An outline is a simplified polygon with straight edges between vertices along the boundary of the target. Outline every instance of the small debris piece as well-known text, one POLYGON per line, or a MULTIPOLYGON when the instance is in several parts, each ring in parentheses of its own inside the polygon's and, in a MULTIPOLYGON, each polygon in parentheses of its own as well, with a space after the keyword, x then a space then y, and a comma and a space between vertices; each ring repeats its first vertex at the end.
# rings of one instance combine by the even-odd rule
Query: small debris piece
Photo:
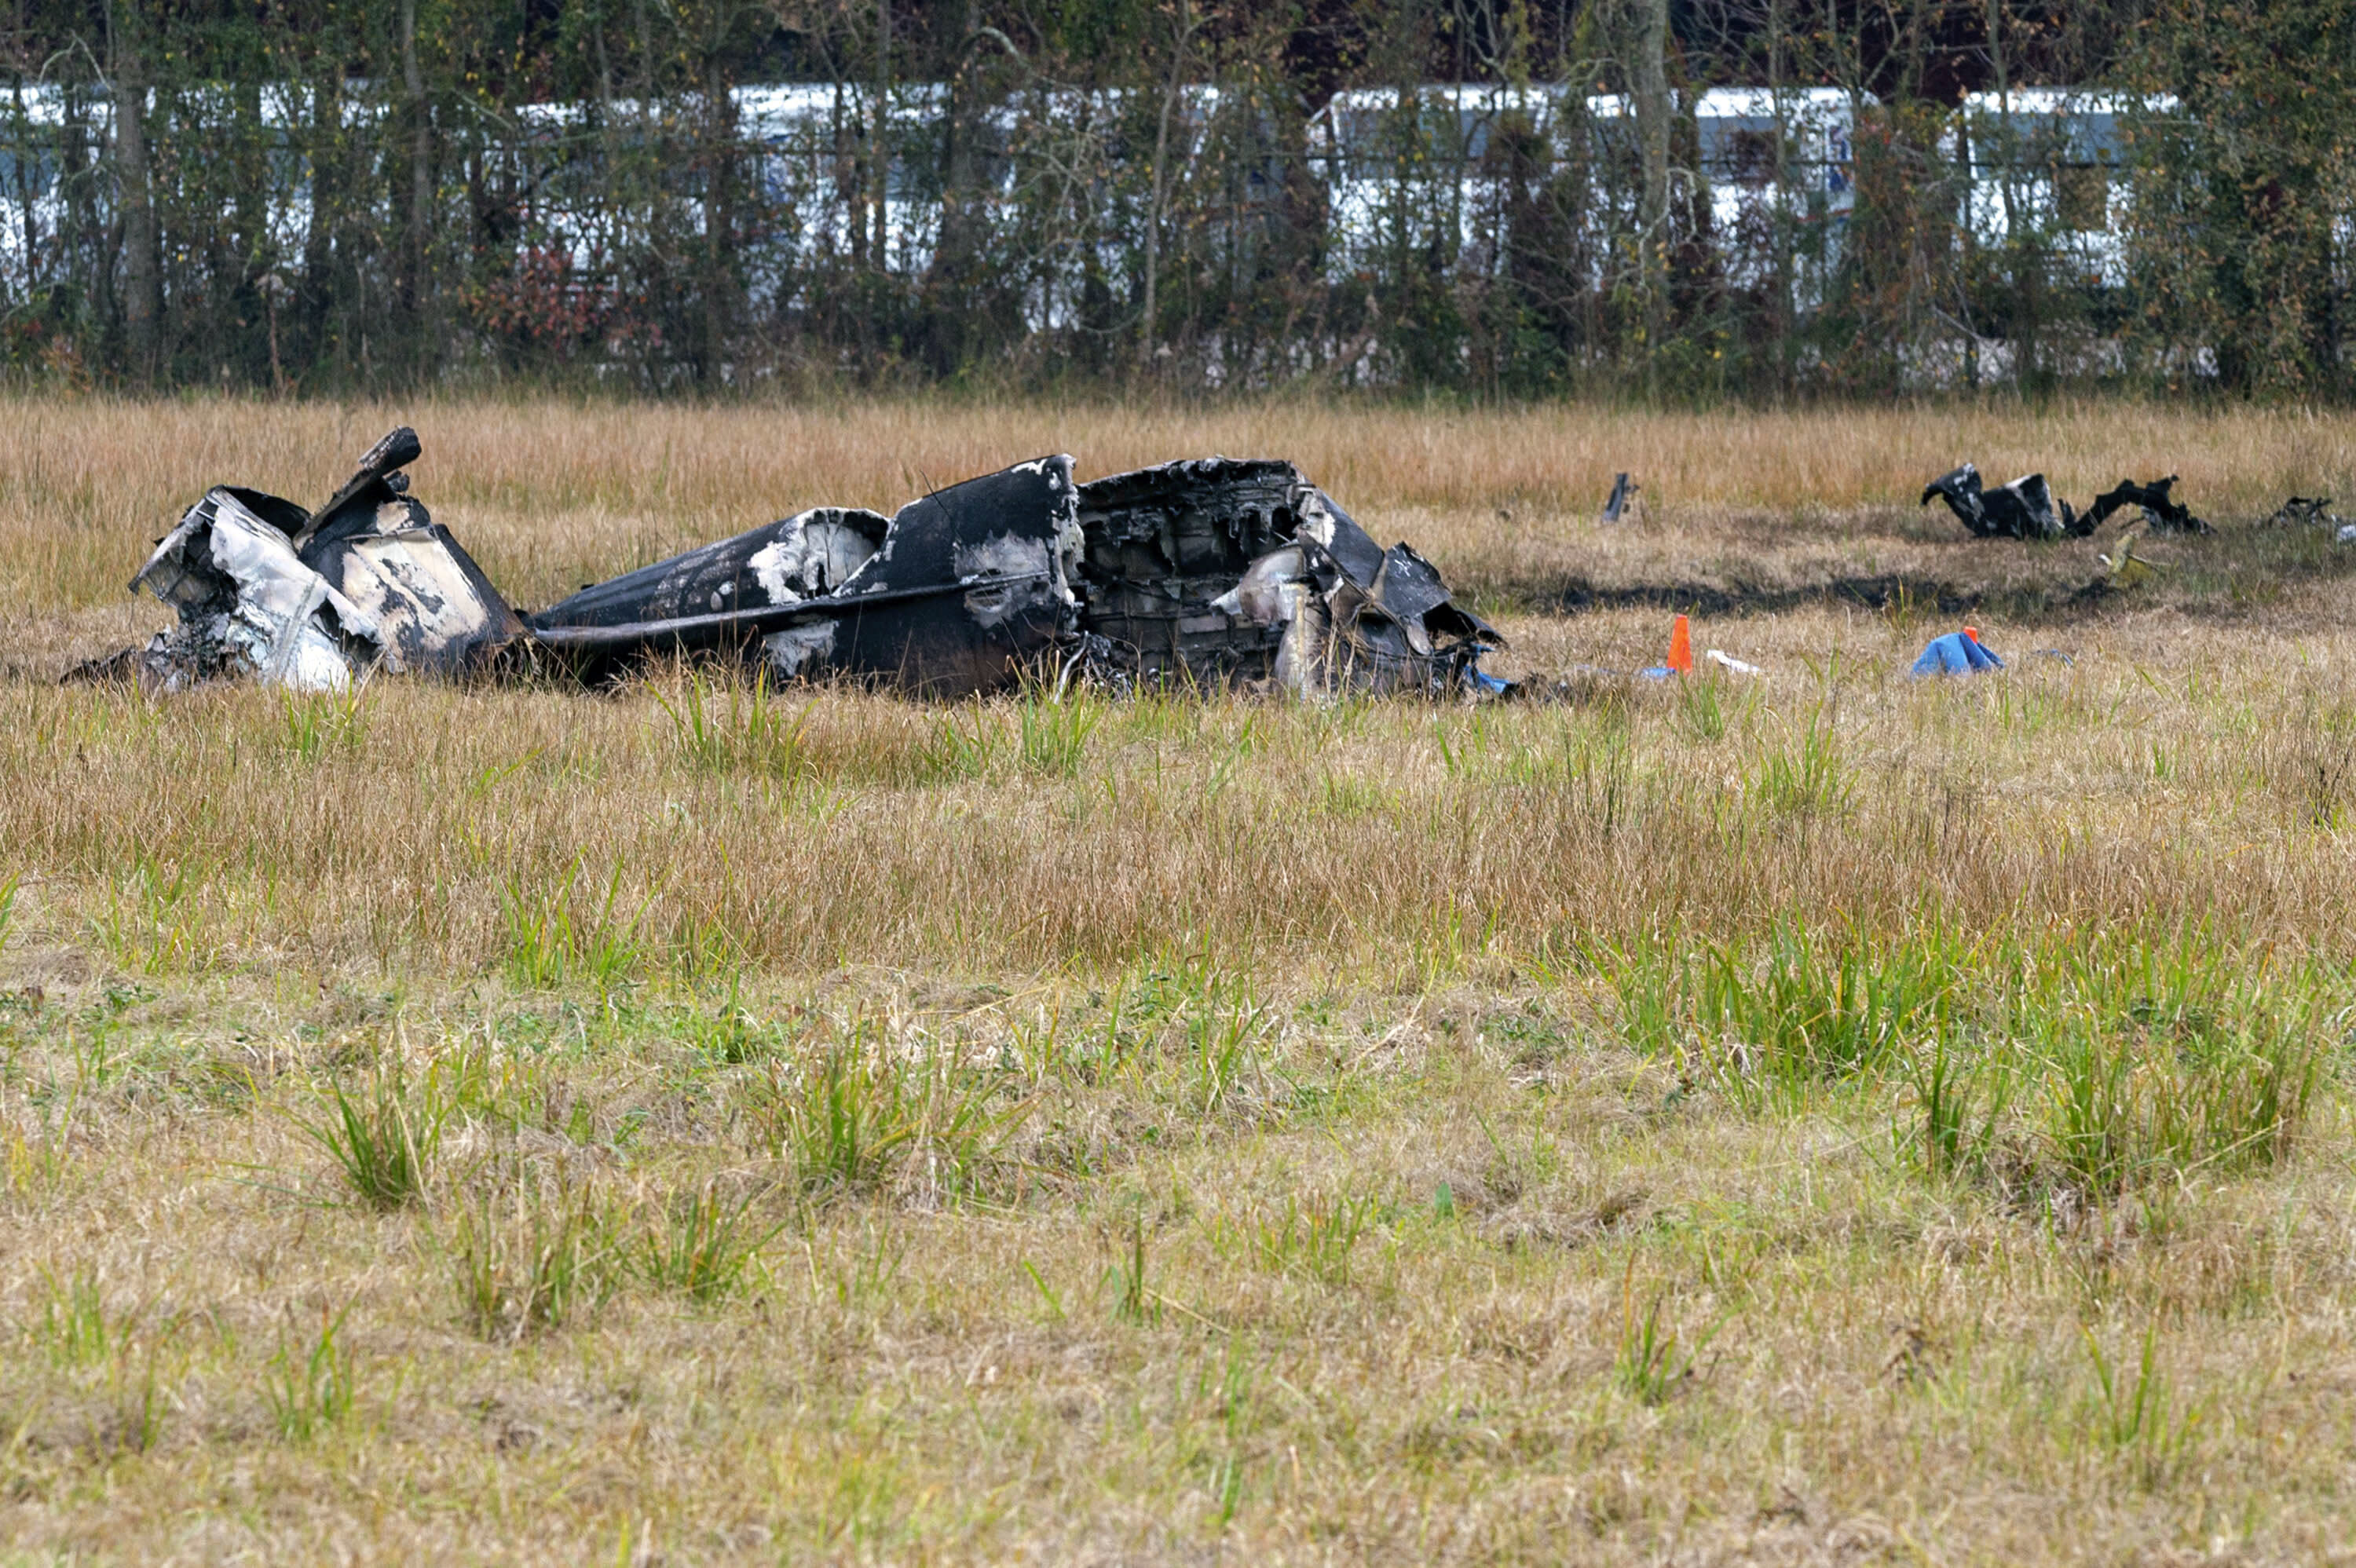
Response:
POLYGON ((1758 676, 1765 673, 1762 667, 1732 656, 1717 648, 1709 648, 1705 655, 1706 659, 1733 674, 1746 676, 1758 676))
POLYGON ((2293 496, 2265 519, 2265 526, 2327 528, 2339 531, 2351 526, 2347 520, 2329 511, 2331 497, 2307 497, 2293 496))
POLYGON ((2134 553, 2134 548, 2144 528, 2139 522, 2127 528, 2115 541, 2112 552, 2098 553, 2097 559, 2104 568, 2107 583, 2112 588, 2123 590, 2137 587, 2151 581, 2159 571, 2166 569, 2165 564, 2134 553))
POLYGON ((1641 487, 1632 480, 1629 473, 1622 472, 1616 475, 1614 484, 1601 515, 1601 521, 1609 524, 1622 521, 1629 506, 1633 502, 1641 487))

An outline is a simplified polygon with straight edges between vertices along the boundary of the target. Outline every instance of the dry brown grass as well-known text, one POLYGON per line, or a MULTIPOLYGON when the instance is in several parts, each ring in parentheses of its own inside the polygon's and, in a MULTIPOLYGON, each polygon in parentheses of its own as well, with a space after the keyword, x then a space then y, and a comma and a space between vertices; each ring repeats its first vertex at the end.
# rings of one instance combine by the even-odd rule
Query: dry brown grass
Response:
POLYGON ((1971 559, 1956 526, 1914 506, 1923 480, 1969 457, 1995 482, 2038 468, 2080 504, 2122 477, 2180 472, 2180 493, 2221 518, 2263 515, 2290 493, 2356 496, 2356 421, 2344 415, 2245 409, 2221 414, 2104 404, 2062 411, 1937 408, 1730 416, 1629 413, 1555 407, 1514 413, 1438 412, 1278 402, 1205 411, 906 402, 819 408, 469 402, 372 407, 200 401, 166 404, 14 400, 0 412, 0 598, 13 615, 114 603, 149 545, 206 485, 229 480, 316 500, 348 475, 349 461, 393 421, 417 425, 427 453, 415 471, 419 488, 519 603, 541 603, 589 580, 817 503, 894 507, 929 488, 1001 465, 1012 453, 1072 451, 1085 477, 1205 452, 1289 456, 1383 534, 1408 531, 1475 584, 1528 585, 1565 575, 1642 579, 1645 561, 1688 571, 1719 557, 1757 566, 1778 541, 1867 571, 1971 559), (1638 475, 1658 527, 1601 539, 1590 524, 1617 470, 1638 475), (1779 537, 1828 529, 1836 547, 1779 537))
POLYGON ((1923 471, 2039 458, 2075 495, 2158 461, 2221 516, 2344 485, 2347 422, 2101 411, 2066 420, 1907 412, 1760 421, 1263 409, 1209 415, 893 406, 821 412, 505 406, 427 409, 420 491, 523 600, 816 500, 883 503, 1034 449, 1075 449, 1090 473, 1207 448, 1292 454, 1365 519, 1513 605, 1516 658, 1540 673, 1655 657, 1659 613, 1528 613, 1575 574, 1598 586, 1803 586, 1884 572, 1971 584, 2012 675, 1918 685, 1900 674, 1940 617, 1822 604, 1698 624, 1769 677, 1685 693, 1581 678, 1568 703, 1495 708, 1033 699, 938 709, 846 691, 755 696, 678 671, 614 695, 375 685, 351 704, 231 689, 157 704, 49 678, 155 615, 113 602, 147 539, 206 482, 233 477, 309 496, 390 420, 378 411, 21 403, 0 435, 0 579, 28 606, 1 626, 0 881, 17 887, 0 947, 0 1531, 29 1556, 321 1559, 2075 1562, 2327 1559, 2346 1540, 2352 1140, 2344 1093, 2356 762, 2356 632, 2325 557, 2246 533, 2176 548, 2179 579, 2149 597, 2067 608, 2090 548, 1959 547, 1910 505, 1923 471), (319 1139, 338 1085, 402 1099, 424 1174, 413 1202, 365 1203, 319 1139), (1933 1153, 1926 1072, 1946 1052, 1970 1072, 1959 1154, 1933 1153), (1613 466, 1653 481, 1654 519, 1610 535, 1586 519, 1613 466), (1858 1013, 1865 983, 1895 1021, 1851 1062, 1807 1057, 1858 1013), (2304 1106, 2252 1109, 2274 1063, 2314 1072, 2304 1106), (742 1221, 678 1261, 694 1202, 742 1221))

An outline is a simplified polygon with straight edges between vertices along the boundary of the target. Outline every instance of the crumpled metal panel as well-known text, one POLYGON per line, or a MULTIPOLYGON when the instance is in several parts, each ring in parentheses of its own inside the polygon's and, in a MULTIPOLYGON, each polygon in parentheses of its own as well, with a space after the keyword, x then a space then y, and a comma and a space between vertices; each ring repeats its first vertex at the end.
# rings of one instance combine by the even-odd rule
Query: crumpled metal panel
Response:
POLYGON ((2211 524, 2191 513, 2189 507, 2174 499, 2170 492, 2179 476, 2171 475, 2146 485, 2125 479, 2111 490, 2099 496, 2083 517, 2084 531, 2091 532, 2124 506, 2136 506, 2146 527, 2156 532, 2206 534, 2214 532, 2211 524))
POLYGON ((1504 643, 1495 630, 1453 604, 1435 569, 1403 543, 1387 552, 1340 507, 1287 462, 1215 458, 1175 463, 1094 481, 1081 487, 1080 522, 1087 539, 1084 631, 1107 640, 1120 673, 1149 681, 1181 679, 1201 686, 1261 682, 1302 694, 1335 689, 1445 691, 1460 688, 1480 655, 1504 643))
POLYGON ((1928 484, 1919 504, 1927 505, 1934 496, 1943 499, 1956 517, 1976 536, 2046 540, 2090 532, 2091 527, 2076 517, 2066 501, 2057 505, 2042 473, 2025 475, 1996 490, 1986 490, 1976 466, 1967 462, 1928 484))
POLYGON ((392 672, 455 675, 482 667, 522 631, 520 621, 448 532, 439 524, 413 522, 424 510, 398 505, 382 509, 375 529, 346 538, 323 553, 322 571, 338 581, 345 597, 369 613, 379 627, 374 638, 382 667, 392 672))
POLYGON ((391 432, 364 455, 351 478, 293 535, 298 555, 375 618, 377 656, 391 672, 456 675, 483 667, 523 632, 520 620, 467 553, 412 495, 402 467, 423 454, 415 432, 404 426, 391 432))
POLYGON ((2146 485, 2126 479, 2099 496, 2084 514, 2076 514, 2066 501, 2056 502, 2042 474, 2029 474, 1997 490, 1985 490, 1976 466, 1967 463, 1931 482, 1922 494, 1922 505, 1938 496, 1975 535, 2040 540, 2089 536, 2125 506, 2138 507, 2143 523, 2153 531, 2205 534, 2214 530, 2170 494, 2178 476, 2173 474, 2146 485))
MULTIPOLYGON (((163 541, 132 582, 179 609, 181 626, 156 638, 136 661, 141 678, 168 689, 240 673, 303 689, 339 688, 372 667, 453 675, 481 667, 521 632, 520 622, 464 549, 410 497, 401 467, 422 450, 413 432, 402 426, 365 454, 356 473, 316 515, 282 497, 227 485, 211 489, 163 541)), ((113 673, 119 661, 104 661, 89 673, 113 673)))
POLYGON ((348 641, 373 637, 377 622, 301 560, 284 529, 262 515, 275 508, 248 505, 248 494, 216 486, 186 513, 133 580, 133 590, 145 588, 177 609, 181 623, 176 633, 160 635, 142 656, 148 680, 172 690, 211 678, 241 675, 301 690, 328 690, 347 686, 354 676, 348 641))

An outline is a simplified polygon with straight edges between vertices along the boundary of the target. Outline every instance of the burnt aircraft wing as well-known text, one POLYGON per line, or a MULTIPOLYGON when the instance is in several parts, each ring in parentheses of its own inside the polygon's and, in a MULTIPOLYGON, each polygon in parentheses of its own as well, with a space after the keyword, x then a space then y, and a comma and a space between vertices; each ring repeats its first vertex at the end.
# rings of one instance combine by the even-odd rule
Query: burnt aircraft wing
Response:
POLYGON ((891 519, 863 509, 820 507, 745 532, 590 586, 535 618, 535 622, 576 626, 619 626, 647 621, 672 621, 701 614, 794 607, 832 595, 881 549, 891 519))
POLYGON ((960 696, 1001 687, 1066 636, 1077 612, 1073 580, 1080 539, 1070 457, 1056 454, 965 482, 911 503, 890 519, 850 509, 819 508, 592 587, 530 618, 532 641, 586 669, 608 668, 648 653, 728 650, 759 659, 782 676, 840 674, 874 677, 930 696, 960 696))

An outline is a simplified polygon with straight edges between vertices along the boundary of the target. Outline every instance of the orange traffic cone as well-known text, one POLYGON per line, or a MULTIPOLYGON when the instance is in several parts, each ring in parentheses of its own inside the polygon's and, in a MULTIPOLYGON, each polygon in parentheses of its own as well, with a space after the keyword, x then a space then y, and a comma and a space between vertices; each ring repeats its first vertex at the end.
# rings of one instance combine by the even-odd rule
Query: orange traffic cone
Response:
POLYGON ((1963 629, 1963 635, 1973 643, 1977 643, 1981 640, 1976 627, 1966 624, 1963 629))
POLYGON ((1692 673, 1693 663, 1688 620, 1686 614, 1678 614, 1674 621, 1669 651, 1665 663, 1667 667, 1681 676, 1688 676, 1692 673))

